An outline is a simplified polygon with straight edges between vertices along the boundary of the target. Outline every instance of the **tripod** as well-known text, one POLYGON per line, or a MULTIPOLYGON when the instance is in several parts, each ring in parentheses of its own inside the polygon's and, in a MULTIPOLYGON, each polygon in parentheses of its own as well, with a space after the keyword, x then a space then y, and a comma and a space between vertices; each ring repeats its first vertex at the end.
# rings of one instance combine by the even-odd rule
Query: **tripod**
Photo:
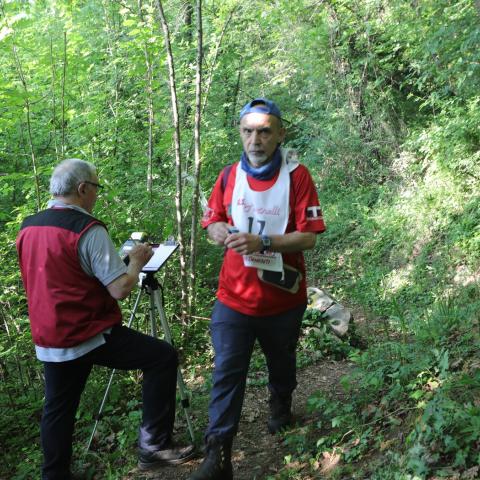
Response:
MULTIPOLYGON (((149 310, 151 334, 153 337, 157 337, 157 326, 155 318, 155 310, 157 311, 164 334, 164 338, 169 344, 173 346, 173 342, 170 328, 168 324, 163 306, 163 300, 161 292, 162 288, 154 275, 154 271, 148 271, 143 275, 141 287, 135 300, 134 306, 129 319, 128 327, 131 326, 139 305, 142 292, 144 292, 150 296, 150 306, 149 310)), ((194 433, 189 413, 189 408, 190 404, 180 367, 177 369, 177 383, 182 407, 184 411, 188 429, 192 442, 194 442, 194 433)), ((105 405, 115 372, 113 368, 97 415, 94 426, 87 445, 85 453, 89 451, 93 439, 105 405)))

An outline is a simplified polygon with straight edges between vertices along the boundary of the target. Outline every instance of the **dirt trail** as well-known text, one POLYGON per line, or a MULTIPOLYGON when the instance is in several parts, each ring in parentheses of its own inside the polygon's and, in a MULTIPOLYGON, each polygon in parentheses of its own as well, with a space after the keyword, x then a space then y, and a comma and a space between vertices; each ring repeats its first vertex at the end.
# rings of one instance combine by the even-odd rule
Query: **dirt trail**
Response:
MULTIPOLYGON (((266 424, 268 412, 268 395, 266 387, 259 387, 251 386, 247 388, 238 435, 234 441, 232 459, 233 463, 235 480, 261 480, 273 475, 281 469, 284 464, 284 457, 289 453, 289 446, 284 445, 282 435, 271 436, 267 431, 266 424)), ((339 382, 342 376, 351 370, 352 365, 345 361, 338 361, 326 360, 298 370, 298 385, 294 395, 293 408, 299 426, 309 419, 306 406, 309 396, 318 390, 335 391, 341 396, 339 382)), ((170 480, 186 480, 190 473, 196 469, 202 460, 201 456, 181 466, 163 468, 154 473, 146 474, 137 470, 133 470, 122 480, 151 480, 155 479, 170 480)), ((313 477, 306 476, 305 480, 313 477)))

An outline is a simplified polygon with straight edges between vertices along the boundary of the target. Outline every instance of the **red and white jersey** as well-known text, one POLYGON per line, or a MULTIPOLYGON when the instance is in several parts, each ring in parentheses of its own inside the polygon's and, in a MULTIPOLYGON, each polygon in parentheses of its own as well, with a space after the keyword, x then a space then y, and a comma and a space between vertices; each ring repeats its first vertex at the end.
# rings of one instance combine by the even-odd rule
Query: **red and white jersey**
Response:
MULTIPOLYGON (((260 281, 256 268, 246 267, 242 256, 230 249, 226 249, 216 297, 227 306, 246 315, 259 316, 273 315, 293 308, 307 301, 304 259, 302 252, 282 253, 283 263, 302 271, 303 280, 297 293, 292 294, 260 281)), ((320 233, 326 230, 316 190, 308 170, 304 165, 297 165, 290 173, 289 202, 288 222, 284 233, 289 233, 294 231, 320 233)), ((233 224, 232 213, 232 199, 237 177, 238 163, 222 170, 215 184, 202 220, 202 227, 206 228, 209 224, 222 221, 233 224), (226 169, 229 175, 226 179, 226 169)), ((248 175, 247 179, 250 189, 257 192, 267 191, 275 185, 279 177, 279 172, 271 180, 256 180, 248 175)))
MULTIPOLYGON (((290 175, 288 165, 283 158, 277 179, 269 189, 261 191, 254 190, 249 185, 247 173, 241 168, 237 168, 235 185, 232 193, 231 212, 233 224, 239 231, 268 236, 285 233, 288 221, 289 208, 290 175)), ((248 267, 281 272, 283 271, 283 260, 280 252, 256 253, 244 256, 244 265, 248 267)))

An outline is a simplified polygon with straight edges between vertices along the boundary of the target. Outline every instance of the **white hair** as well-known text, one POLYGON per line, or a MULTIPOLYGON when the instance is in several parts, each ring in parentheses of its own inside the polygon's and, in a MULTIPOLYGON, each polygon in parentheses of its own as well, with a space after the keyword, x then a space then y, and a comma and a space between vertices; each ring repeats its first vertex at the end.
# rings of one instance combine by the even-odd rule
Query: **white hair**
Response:
POLYGON ((67 196, 75 192, 79 184, 85 181, 92 181, 96 173, 96 167, 89 162, 74 158, 70 158, 63 161, 56 166, 50 179, 50 193, 54 196, 67 196))

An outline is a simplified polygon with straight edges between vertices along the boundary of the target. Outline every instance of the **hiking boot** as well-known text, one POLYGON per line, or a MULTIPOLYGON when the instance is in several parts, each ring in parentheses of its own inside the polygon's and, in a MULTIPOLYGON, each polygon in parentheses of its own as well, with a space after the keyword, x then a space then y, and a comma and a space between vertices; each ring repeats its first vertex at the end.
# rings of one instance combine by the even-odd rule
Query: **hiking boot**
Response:
POLYGON ((187 480, 233 480, 233 471, 231 461, 232 438, 223 440, 212 437, 207 439, 206 450, 206 455, 200 466, 187 480))
POLYGON ((140 448, 138 451, 138 467, 142 470, 153 470, 163 466, 181 464, 191 459, 195 454, 195 449, 193 445, 183 446, 174 446, 172 443, 168 448, 156 451, 150 451, 140 448))
POLYGON ((291 395, 284 397, 279 396, 275 394, 271 394, 269 399, 270 415, 267 423, 268 429, 271 434, 275 434, 279 432, 292 424, 293 420, 293 416, 291 410, 292 399, 291 395))
POLYGON ((92 477, 87 474, 87 472, 73 472, 71 476, 71 480, 88 480, 92 477))

